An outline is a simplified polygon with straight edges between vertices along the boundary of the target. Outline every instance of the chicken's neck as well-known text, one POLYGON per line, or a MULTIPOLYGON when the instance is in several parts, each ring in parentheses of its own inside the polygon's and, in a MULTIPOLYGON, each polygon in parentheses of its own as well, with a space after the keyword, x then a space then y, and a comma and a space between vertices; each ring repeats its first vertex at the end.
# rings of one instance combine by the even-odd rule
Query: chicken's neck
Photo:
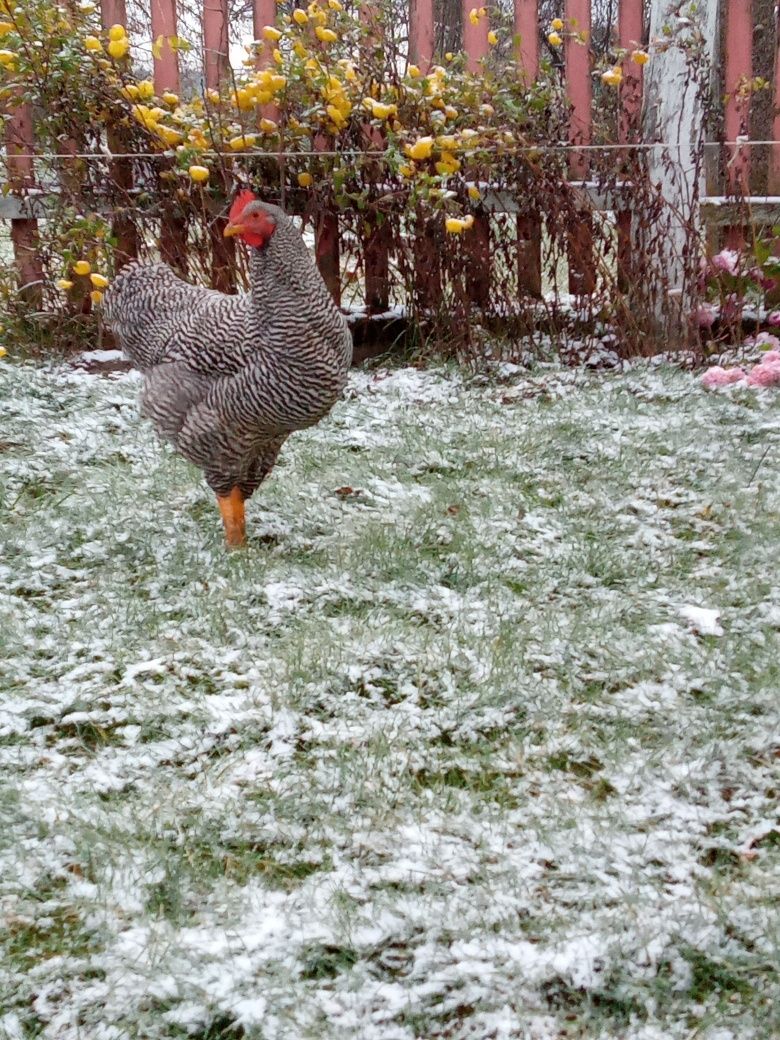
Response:
POLYGON ((253 249, 251 263, 251 293, 255 311, 266 339, 288 357, 299 351, 302 359, 308 361, 313 355, 338 367, 348 368, 351 348, 344 321, 297 231, 293 228, 280 227, 264 250, 253 249))

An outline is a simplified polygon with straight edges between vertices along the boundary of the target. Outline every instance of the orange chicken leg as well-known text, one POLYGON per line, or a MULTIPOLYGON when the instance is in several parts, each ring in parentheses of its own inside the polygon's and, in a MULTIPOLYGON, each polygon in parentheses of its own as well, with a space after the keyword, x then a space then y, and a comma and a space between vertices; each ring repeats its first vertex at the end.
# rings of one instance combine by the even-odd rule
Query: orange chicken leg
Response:
POLYGON ((244 499, 239 487, 234 487, 228 496, 217 496, 217 500, 223 521, 227 546, 232 548, 244 546, 246 543, 244 499))

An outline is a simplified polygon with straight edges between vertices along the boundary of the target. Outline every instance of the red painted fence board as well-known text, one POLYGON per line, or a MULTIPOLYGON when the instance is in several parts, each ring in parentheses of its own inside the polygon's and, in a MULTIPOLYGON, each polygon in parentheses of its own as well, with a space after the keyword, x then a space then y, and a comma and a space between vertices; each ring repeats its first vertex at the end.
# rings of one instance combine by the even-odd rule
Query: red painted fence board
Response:
POLYGON ((205 83, 208 88, 218 89, 227 76, 230 68, 228 51, 229 47, 228 30, 228 0, 203 0, 203 20, 204 72, 205 83))
POLYGON ((274 25, 276 20, 276 0, 253 0, 252 10, 254 39, 258 45, 257 56, 258 67, 266 67, 272 62, 273 44, 263 39, 262 30, 267 25, 274 25))
POLYGON ((179 92, 180 87, 178 55, 170 46, 168 39, 178 34, 175 0, 151 0, 151 29, 153 42, 163 38, 160 57, 153 57, 155 91, 159 94, 165 91, 179 92))
MULTIPOLYGON (((520 292, 538 298, 542 296, 542 280, 541 276, 542 260, 542 223, 539 213, 530 213, 517 216, 518 285, 520 292)), ((539 21, 538 0, 515 0, 514 11, 514 26, 517 39, 516 57, 520 64, 520 73, 530 85, 538 76, 539 50, 539 21)))
POLYGON ((527 82, 533 82, 538 73, 539 47, 539 35, 538 31, 539 21, 538 0, 515 0, 514 7, 514 31, 516 39, 516 59, 522 67, 523 73, 527 82))
MULTIPOLYGON (((8 182, 12 191, 21 195, 35 185, 34 163, 31 156, 35 149, 32 109, 28 104, 14 106, 5 126, 5 142, 7 158, 8 182)), ((11 220, 11 236, 14 256, 17 267, 17 279, 21 295, 31 307, 40 308, 42 299, 43 270, 39 253, 38 223, 29 217, 11 220)))
POLYGON ((434 5, 433 0, 410 0, 409 27, 409 49, 411 62, 416 63, 424 74, 428 72, 432 64, 434 51, 434 5))
MULTIPOLYGON (((738 91, 741 81, 750 79, 752 75, 752 35, 753 29, 752 0, 742 0, 739 4, 732 0, 726 7, 725 39, 724 48, 726 101, 725 112, 725 136, 728 141, 734 141, 740 136, 749 134, 750 108, 750 93, 740 99, 738 91)), ((749 195, 750 149, 726 148, 727 160, 726 183, 728 193, 739 197, 749 195)), ((725 234, 726 244, 732 248, 741 248, 744 243, 744 235, 741 228, 727 228, 725 234)))
POLYGON ((773 144, 771 150, 768 183, 768 192, 773 195, 780 194, 780 25, 776 29, 777 34, 774 69, 774 87, 773 91, 774 107, 774 116, 772 126, 772 136, 773 144))
POLYGON ((488 38, 489 20, 487 13, 478 19, 476 24, 471 22, 470 13, 484 8, 473 0, 462 0, 463 38, 463 44, 466 57, 466 66, 468 71, 474 73, 479 72, 481 62, 486 56, 489 50, 488 38))
MULTIPOLYGON (((620 91, 620 108, 618 128, 618 135, 621 143, 634 139, 639 131, 639 119, 641 111, 643 78, 642 66, 631 60, 630 55, 623 63, 623 81, 620 91)), ((620 0, 618 16, 618 43, 620 48, 632 51, 642 47, 644 40, 644 21, 643 0, 620 0)), ((621 289, 628 290, 637 274, 632 264, 633 254, 631 237, 632 217, 631 211, 624 209, 617 214, 617 246, 618 284, 621 289)), ((625 175, 627 179, 637 157, 635 153, 626 153, 624 160, 625 175)))
MULTIPOLYGON (((592 90, 590 48, 591 20, 591 0, 566 0, 565 15, 568 31, 565 40, 566 83, 571 105, 569 140, 575 144, 589 144, 591 140, 592 118, 592 90), (583 35, 584 43, 572 38, 571 31, 583 35)), ((582 210, 578 224, 568 230, 569 290, 573 295, 591 294, 595 288, 595 275, 593 261, 593 232, 592 215, 582 210)), ((572 152, 570 163, 571 174, 576 179, 584 179, 589 171, 587 151, 572 152)))

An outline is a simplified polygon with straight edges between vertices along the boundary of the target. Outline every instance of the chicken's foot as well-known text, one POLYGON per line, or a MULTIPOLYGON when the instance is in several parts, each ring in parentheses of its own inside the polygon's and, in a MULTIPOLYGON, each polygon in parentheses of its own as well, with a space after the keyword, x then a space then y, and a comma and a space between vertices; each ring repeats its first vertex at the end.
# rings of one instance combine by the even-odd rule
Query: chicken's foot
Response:
POLYGON ((246 542, 244 497, 239 488, 235 486, 228 496, 216 496, 223 522, 227 547, 234 548, 244 546, 246 542))

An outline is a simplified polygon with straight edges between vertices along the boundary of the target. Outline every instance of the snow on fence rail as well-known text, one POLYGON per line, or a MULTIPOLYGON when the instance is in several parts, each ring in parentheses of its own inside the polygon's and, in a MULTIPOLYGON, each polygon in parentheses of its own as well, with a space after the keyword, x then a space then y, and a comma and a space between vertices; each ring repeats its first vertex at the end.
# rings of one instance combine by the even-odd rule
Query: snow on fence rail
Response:
MULTIPOLYGON (((661 42, 646 76, 638 63, 623 61, 615 145, 647 152, 647 166, 667 199, 670 242, 681 235, 688 218, 725 230, 726 245, 739 245, 748 211, 752 221, 774 223, 780 213, 778 195, 750 195, 750 185, 760 174, 772 193, 780 188, 780 114, 775 114, 767 157, 762 160, 742 145, 750 127, 752 94, 745 88, 753 75, 752 45, 754 24, 767 5, 761 0, 707 0, 691 6, 683 0, 651 0, 647 23, 643 0, 619 0, 615 42, 627 51, 661 42), (725 174, 704 184, 705 169, 700 160, 704 131, 701 97, 695 97, 695 86, 679 87, 684 60, 675 48, 662 45, 669 25, 683 26, 693 13, 702 25, 703 57, 714 69, 719 39, 724 41, 722 60, 725 95, 725 174), (659 140, 671 146, 672 160, 648 147, 659 140)), ((569 182, 561 186, 578 202, 577 217, 568 231, 569 290, 578 295, 592 293, 596 285, 593 225, 595 212, 613 212, 616 221, 618 281, 635 277, 640 262, 635 220, 643 199, 633 199, 630 182, 607 190, 589 181, 593 152, 593 71, 591 50, 568 33, 563 49, 562 72, 569 101, 569 182)), ((5 125, 9 194, 0 201, 0 219, 9 220, 20 281, 33 301, 40 302, 41 262, 36 250, 38 218, 45 216, 47 202, 58 190, 36 187, 34 165, 35 143, 30 105, 14 107, 5 125)), ((485 303, 491 263, 490 213, 516 213, 516 247, 520 292, 541 295, 541 257, 546 215, 526 206, 523 199, 496 187, 486 193, 470 240, 475 267, 466 285, 476 303, 485 303)), ((216 89, 230 82, 228 0, 202 0, 204 87, 216 89)), ((549 28, 540 22, 540 0, 514 0, 513 45, 519 73, 531 85, 539 71, 540 49, 549 28)), ((369 310, 386 311, 390 297, 387 239, 376 224, 363 241, 363 273, 369 310)), ((409 0, 409 56, 425 74, 435 60, 434 0, 409 0)), ((317 261, 335 296, 339 295, 339 217, 334 208, 314 214, 317 261)), ((472 0, 461 3, 463 48, 468 69, 478 73, 489 49, 490 11, 475 20, 472 0)), ((152 47, 154 87, 157 93, 180 90, 179 54, 174 47, 152 47)), ((162 209, 160 247, 165 258, 179 267, 188 249, 186 228, 174 213, 162 209)), ((272 44, 263 40, 263 27, 276 22, 276 0, 253 0, 252 16, 258 66, 270 64, 272 44)), ((177 0, 150 0, 150 41, 177 37, 177 0)), ((429 301, 440 289, 436 241, 420 236, 418 267, 424 297, 429 301)), ((108 119, 107 135, 111 179, 133 196, 132 170, 108 119)), ((565 22, 589 43, 596 6, 592 0, 563 0, 565 22)), ((229 286, 233 243, 223 241, 217 224, 211 237, 213 281, 220 286, 229 286)), ((681 313, 691 273, 662 253, 653 261, 665 269, 666 289, 679 298, 681 313)), ((118 213, 114 227, 120 257, 133 256, 138 248, 137 236, 118 213)), ((126 0, 101 0, 103 27, 127 22, 126 0)), ((780 113, 780 61, 773 69, 774 113, 780 113)), ((370 24, 375 4, 360 4, 360 19, 370 24)), ((314 150, 326 155, 330 142, 322 134, 314 140, 314 150)), ((66 140, 63 151, 77 150, 66 140)))

